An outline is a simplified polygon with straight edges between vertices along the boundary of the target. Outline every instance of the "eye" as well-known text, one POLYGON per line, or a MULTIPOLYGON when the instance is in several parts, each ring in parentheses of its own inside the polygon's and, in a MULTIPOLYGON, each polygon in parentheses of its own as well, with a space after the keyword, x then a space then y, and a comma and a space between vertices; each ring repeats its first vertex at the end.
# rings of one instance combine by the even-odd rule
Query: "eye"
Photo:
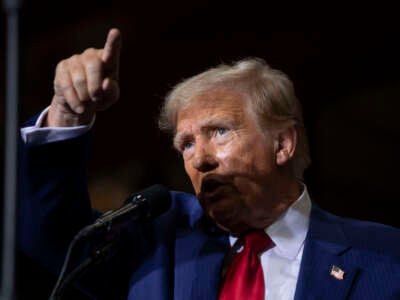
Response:
POLYGON ((186 142, 183 142, 180 148, 182 152, 190 149, 193 147, 193 142, 189 142, 190 141, 186 142))
POLYGON ((229 130, 226 128, 222 127, 218 127, 217 129, 216 127, 216 134, 218 135, 222 135, 226 134, 229 130))

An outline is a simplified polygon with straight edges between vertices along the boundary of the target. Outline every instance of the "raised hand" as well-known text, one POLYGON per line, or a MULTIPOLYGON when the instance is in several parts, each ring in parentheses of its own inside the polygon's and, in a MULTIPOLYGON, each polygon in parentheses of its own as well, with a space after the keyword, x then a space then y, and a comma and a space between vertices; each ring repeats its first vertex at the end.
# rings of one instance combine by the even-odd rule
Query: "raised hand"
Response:
POLYGON ((118 100, 120 94, 118 81, 119 67, 119 61, 121 45, 121 35, 118 29, 111 29, 108 34, 106 42, 103 49, 96 49, 90 48, 78 55, 74 55, 67 59, 63 60, 57 65, 54 82, 54 94, 44 126, 61 127, 76 126, 89 123, 92 119, 95 113, 106 109, 118 100))

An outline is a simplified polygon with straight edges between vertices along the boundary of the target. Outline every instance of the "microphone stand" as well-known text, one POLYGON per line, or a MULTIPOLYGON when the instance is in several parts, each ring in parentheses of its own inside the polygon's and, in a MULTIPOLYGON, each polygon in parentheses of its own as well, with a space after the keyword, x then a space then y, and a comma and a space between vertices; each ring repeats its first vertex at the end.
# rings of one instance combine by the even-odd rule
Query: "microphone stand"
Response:
POLYGON ((3 6, 7 17, 7 48, 6 59, 7 63, 6 68, 7 72, 6 93, 6 108, 5 125, 6 129, 5 136, 5 162, 4 185, 4 201, 3 232, 2 265, 0 300, 11 300, 15 298, 15 249, 17 186, 17 176, 18 164, 17 160, 18 148, 18 128, 19 68, 19 13, 22 6, 22 0, 4 0, 3 6))
POLYGON ((92 252, 90 256, 73 269, 68 276, 64 277, 66 278, 60 282, 59 286, 56 287, 49 299, 50 300, 61 300, 64 292, 65 292, 66 288, 70 285, 92 266, 100 263, 109 257, 109 254, 115 242, 116 241, 112 240, 99 248, 92 252))

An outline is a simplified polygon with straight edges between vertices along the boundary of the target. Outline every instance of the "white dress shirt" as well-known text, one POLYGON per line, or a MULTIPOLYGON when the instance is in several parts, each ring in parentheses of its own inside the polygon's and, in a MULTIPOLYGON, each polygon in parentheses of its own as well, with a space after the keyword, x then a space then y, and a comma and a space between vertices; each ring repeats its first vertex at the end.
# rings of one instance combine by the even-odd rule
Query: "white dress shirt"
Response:
POLYGON ((92 120, 90 124, 72 127, 41 127, 44 119, 47 114, 49 107, 47 107, 39 116, 36 122, 33 126, 28 126, 21 129, 21 135, 24 142, 30 145, 37 145, 44 144, 52 142, 60 141, 72 138, 77 137, 87 132, 93 125, 95 120, 95 116, 92 120))
MULTIPOLYGON (((309 219, 311 208, 311 202, 305 185, 301 195, 282 216, 265 230, 276 246, 261 254, 261 262, 264 274, 265 286, 265 300, 293 300, 299 273, 305 238, 308 231, 309 219)), ((237 238, 230 236, 230 242, 232 246, 235 243, 237 238)))
MULTIPOLYGON (((305 184, 301 195, 279 219, 267 228, 265 230, 276 246, 261 254, 261 262, 264 274, 265 285, 266 291, 265 296, 265 300, 290 300, 294 299, 295 292, 304 245, 305 238, 308 231, 309 219, 311 208, 311 202, 305 184)), ((24 142, 33 145, 39 145, 63 140, 76 137, 85 133, 93 126, 94 120, 88 125, 72 127, 40 127, 47 112, 48 108, 40 115, 35 125, 27 127, 21 129, 21 134, 24 142)), ((231 246, 235 243, 237 239, 231 235, 230 240, 231 246)))

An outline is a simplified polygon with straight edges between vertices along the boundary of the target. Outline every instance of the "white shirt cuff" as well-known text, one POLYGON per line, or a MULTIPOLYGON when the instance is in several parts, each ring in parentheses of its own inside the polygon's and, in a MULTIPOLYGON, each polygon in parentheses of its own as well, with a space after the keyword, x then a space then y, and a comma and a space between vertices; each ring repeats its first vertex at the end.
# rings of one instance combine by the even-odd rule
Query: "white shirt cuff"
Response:
POLYGON ((47 107, 40 115, 37 120, 34 126, 30 126, 21 128, 20 132, 23 140, 26 144, 35 146, 44 144, 52 142, 61 141, 74 138, 82 135, 88 131, 92 128, 95 120, 95 116, 92 120, 89 125, 83 125, 71 127, 41 127, 44 119, 47 114, 49 107, 47 107))

